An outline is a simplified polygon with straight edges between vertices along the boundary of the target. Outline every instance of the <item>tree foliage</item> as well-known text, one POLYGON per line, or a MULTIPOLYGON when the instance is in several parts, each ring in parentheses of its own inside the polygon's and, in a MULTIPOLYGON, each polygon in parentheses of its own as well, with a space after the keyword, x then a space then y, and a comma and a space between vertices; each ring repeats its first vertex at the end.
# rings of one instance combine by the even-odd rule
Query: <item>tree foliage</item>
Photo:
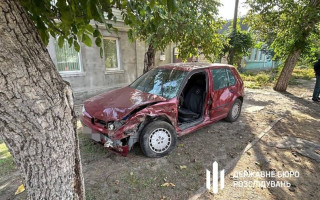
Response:
POLYGON ((320 59, 320 40, 319 36, 315 34, 311 34, 309 38, 308 37, 308 42, 305 48, 305 49, 304 53, 300 56, 298 65, 301 66, 308 66, 313 68, 314 63, 319 59, 320 59))
POLYGON ((203 53, 208 59, 213 60, 220 53, 223 43, 223 35, 218 34, 218 30, 222 28, 223 23, 224 22, 217 17, 219 3, 214 0, 178 0, 174 2, 176 8, 174 12, 170 11, 165 3, 160 1, 132 1, 128 2, 128 8, 125 14, 125 22, 132 27, 131 31, 129 33, 130 38, 138 38, 147 42, 147 44, 152 45, 155 50, 163 50, 171 43, 175 43, 179 50, 179 57, 186 59, 203 53))
MULTIPOLYGON (((217 31, 222 25, 222 21, 217 18, 217 8, 219 4, 216 0, 145 0, 136 1, 124 0, 80 0, 76 1, 64 0, 21 0, 21 3, 30 15, 31 20, 35 23, 41 37, 44 43, 48 44, 50 34, 56 38, 61 48, 65 40, 78 51, 80 50, 79 42, 82 42, 88 46, 92 45, 91 37, 93 37, 95 43, 98 47, 102 47, 102 35, 97 25, 104 24, 108 32, 118 30, 112 26, 117 19, 112 10, 117 9, 122 10, 122 15, 125 21, 132 29, 129 33, 130 38, 138 38, 152 44, 156 50, 163 50, 170 42, 177 43, 180 50, 180 57, 185 58, 202 53, 213 60, 213 55, 218 55, 222 47, 221 36, 217 31)), ((101 56, 104 50, 101 48, 101 56)))
POLYGON ((239 65, 241 63, 241 59, 249 53, 249 49, 253 47, 254 45, 254 41, 250 32, 249 31, 241 30, 239 23, 238 23, 236 27, 236 30, 233 30, 232 26, 229 27, 229 32, 228 30, 227 35, 223 49, 223 53, 224 55, 228 54, 227 59, 229 64, 239 65))
POLYGON ((115 0, 111 1, 107 0, 80 0, 76 1, 64 0, 58 0, 54 1, 50 0, 21 0, 21 3, 25 9, 29 14, 30 19, 34 22, 43 41, 47 46, 49 39, 49 34, 58 39, 59 46, 62 47, 64 41, 68 41, 70 46, 74 46, 75 50, 79 51, 80 47, 79 42, 82 42, 88 46, 93 45, 90 36, 95 37, 95 44, 101 48, 102 36, 98 28, 98 23, 104 23, 106 28, 110 31, 112 27, 112 23, 105 21, 104 13, 106 14, 106 18, 110 20, 116 20, 116 17, 113 15, 112 8, 118 8, 120 9, 125 8, 125 1, 115 0), (95 27, 94 27, 89 23, 94 19, 95 27))
POLYGON ((319 14, 320 6, 320 0, 247 0, 247 2, 251 8, 248 20, 251 27, 263 40, 271 43, 271 47, 274 51, 274 58, 284 61, 284 65, 277 82, 273 88, 277 91, 286 91, 293 70, 299 59, 300 55, 304 56, 308 54, 313 45, 312 42, 312 37, 320 37, 320 12, 319 14))
POLYGON ((312 44, 312 35, 316 35, 319 36, 320 31, 319 27, 320 17, 319 11, 320 7, 320 0, 247 0, 251 8, 248 20, 250 26, 255 33, 264 41, 271 43, 271 47, 275 53, 275 57, 285 59, 288 54, 298 49, 302 50, 302 54, 308 53, 312 44))
MULTIPOLYGON (((59 46, 62 47, 65 40, 66 41, 78 51, 80 50, 80 42, 82 42, 88 46, 92 45, 91 37, 93 37, 95 43, 98 47, 102 47, 102 35, 99 29, 98 25, 104 24, 107 31, 117 31, 113 24, 117 19, 113 12, 113 9, 128 10, 126 18, 135 16, 131 13, 130 15, 130 9, 127 9, 128 3, 133 2, 129 0, 79 0, 75 1, 67 0, 20 0, 21 4, 28 13, 30 18, 35 24, 42 39, 45 45, 47 45, 49 41, 49 35, 55 37, 58 41, 59 46)), ((157 0, 157 2, 168 5, 164 8, 171 12, 175 10, 175 0, 157 0)), ((138 2, 145 4, 148 4, 155 1, 142 0, 138 2)), ((100 52, 102 56, 103 49, 101 48, 100 52)), ((131 22, 136 23, 133 19, 131 22)))

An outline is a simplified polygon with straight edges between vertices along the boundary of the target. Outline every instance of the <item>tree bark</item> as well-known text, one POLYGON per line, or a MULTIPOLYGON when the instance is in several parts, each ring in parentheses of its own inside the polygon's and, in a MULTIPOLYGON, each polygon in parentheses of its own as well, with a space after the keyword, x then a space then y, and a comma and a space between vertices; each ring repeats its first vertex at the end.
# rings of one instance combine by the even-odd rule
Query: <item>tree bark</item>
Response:
MULTIPOLYGON (((235 3, 234 15, 233 22, 233 30, 232 30, 235 34, 236 32, 237 22, 238 8, 239 0, 236 0, 235 3)), ((233 65, 235 52, 234 48, 236 47, 233 47, 229 53, 228 58, 228 64, 233 65)))
POLYGON ((144 68, 143 73, 145 73, 151 69, 155 64, 155 51, 154 47, 150 44, 148 48, 148 50, 145 54, 144 64, 144 68))
POLYGON ((235 55, 234 50, 235 49, 231 49, 229 53, 227 58, 228 62, 228 64, 233 65, 234 53, 235 55))
POLYGON ((76 128, 76 118, 73 105, 73 95, 70 85, 61 78, 54 65, 34 25, 20 4, 18 0, 0 0, 0 7, 0 121, 0 136, 4 141, 13 157, 16 164, 22 173, 29 199, 84 199, 84 185, 81 166, 78 139, 76 128))
POLYGON ((286 91, 289 81, 295 66, 298 61, 299 55, 300 57, 301 50, 296 50, 288 56, 285 62, 284 66, 278 79, 277 82, 274 87, 274 90, 282 92, 286 91))

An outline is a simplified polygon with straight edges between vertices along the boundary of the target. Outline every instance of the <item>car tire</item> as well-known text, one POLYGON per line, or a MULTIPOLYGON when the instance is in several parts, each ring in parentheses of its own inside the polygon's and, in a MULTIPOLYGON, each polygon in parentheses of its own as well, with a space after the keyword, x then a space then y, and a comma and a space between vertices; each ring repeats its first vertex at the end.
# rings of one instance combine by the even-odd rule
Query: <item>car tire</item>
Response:
POLYGON ((143 130, 140 136, 140 145, 143 152, 147 157, 151 157, 153 158, 160 157, 164 156, 168 154, 175 148, 177 140, 177 137, 173 126, 168 123, 164 121, 156 121, 149 123, 143 130))
POLYGON ((229 112, 226 118, 226 121, 232 122, 236 121, 239 117, 241 112, 242 105, 242 101, 240 99, 236 99, 233 104, 229 111, 229 112))

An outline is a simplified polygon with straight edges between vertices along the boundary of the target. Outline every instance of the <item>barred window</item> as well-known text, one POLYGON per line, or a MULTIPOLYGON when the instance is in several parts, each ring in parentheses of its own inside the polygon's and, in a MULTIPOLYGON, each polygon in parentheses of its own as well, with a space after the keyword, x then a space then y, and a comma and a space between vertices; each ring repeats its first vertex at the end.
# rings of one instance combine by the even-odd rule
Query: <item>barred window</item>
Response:
POLYGON ((103 41, 104 54, 105 66, 107 70, 111 69, 120 69, 119 64, 119 47, 117 38, 104 38, 103 41))
POLYGON ((55 56, 55 60, 53 60, 59 72, 80 72, 81 70, 80 60, 79 53, 73 48, 75 47, 69 47, 68 43, 66 41, 63 45, 61 49, 59 46, 57 41, 54 42, 55 56))

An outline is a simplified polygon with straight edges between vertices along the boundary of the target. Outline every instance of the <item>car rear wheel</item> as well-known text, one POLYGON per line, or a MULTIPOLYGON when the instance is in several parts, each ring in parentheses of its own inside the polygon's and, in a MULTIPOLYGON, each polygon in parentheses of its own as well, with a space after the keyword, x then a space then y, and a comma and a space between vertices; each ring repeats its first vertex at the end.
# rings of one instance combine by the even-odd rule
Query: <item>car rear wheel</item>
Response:
POLYGON ((161 157, 168 154, 175 148, 177 139, 175 131, 173 127, 168 123, 164 121, 154 121, 149 124, 144 128, 140 137, 140 145, 143 152, 147 157, 161 157))
POLYGON ((236 99, 233 104, 229 112, 227 117, 226 118, 227 121, 232 122, 236 121, 239 117, 241 112, 242 102, 240 99, 236 99))

